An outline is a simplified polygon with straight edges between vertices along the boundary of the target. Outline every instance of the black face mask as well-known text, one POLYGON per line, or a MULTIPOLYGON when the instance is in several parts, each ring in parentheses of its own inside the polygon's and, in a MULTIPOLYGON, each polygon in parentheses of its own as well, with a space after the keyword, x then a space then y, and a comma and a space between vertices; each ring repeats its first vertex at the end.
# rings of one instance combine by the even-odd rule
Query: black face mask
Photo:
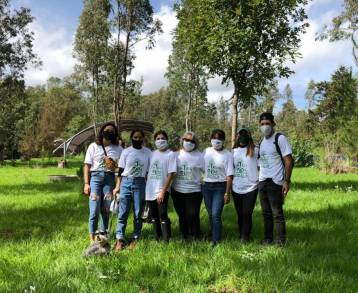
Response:
POLYGON ((104 131, 103 132, 103 139, 104 137, 107 141, 111 141, 111 142, 115 140, 115 133, 111 131, 106 131, 108 130, 104 131))
POLYGON ((132 138, 132 146, 136 149, 140 149, 142 147, 143 141, 144 140, 133 140, 132 138))
POLYGON ((249 137, 245 135, 240 135, 239 138, 239 146, 242 147, 246 147, 249 143, 249 137))

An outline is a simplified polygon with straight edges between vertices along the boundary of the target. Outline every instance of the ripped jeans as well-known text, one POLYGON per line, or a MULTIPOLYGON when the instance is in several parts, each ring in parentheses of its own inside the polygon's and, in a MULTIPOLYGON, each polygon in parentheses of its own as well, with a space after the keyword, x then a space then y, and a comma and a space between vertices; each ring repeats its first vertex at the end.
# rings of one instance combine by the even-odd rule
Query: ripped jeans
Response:
POLYGON ((108 229, 109 218, 110 212, 110 206, 112 198, 114 186, 115 186, 115 174, 112 172, 96 171, 91 172, 90 186, 89 209, 89 234, 95 234, 97 227, 98 223, 99 215, 101 215, 100 228, 100 232, 106 232, 108 229))

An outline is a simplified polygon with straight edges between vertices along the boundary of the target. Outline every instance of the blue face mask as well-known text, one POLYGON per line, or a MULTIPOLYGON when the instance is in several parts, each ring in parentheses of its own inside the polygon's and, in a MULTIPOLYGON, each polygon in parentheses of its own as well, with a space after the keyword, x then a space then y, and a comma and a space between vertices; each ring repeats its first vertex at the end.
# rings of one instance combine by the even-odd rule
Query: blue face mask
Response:
POLYGON ((185 141, 184 140, 183 145, 184 150, 189 152, 193 150, 195 148, 195 144, 191 142, 187 141, 185 141))
POLYGON ((162 150, 166 149, 168 145, 168 141, 164 139, 157 139, 159 140, 155 140, 155 144, 158 150, 162 150))
POLYGON ((212 139, 211 142, 212 147, 216 150, 221 150, 223 147, 223 141, 218 139, 212 139))

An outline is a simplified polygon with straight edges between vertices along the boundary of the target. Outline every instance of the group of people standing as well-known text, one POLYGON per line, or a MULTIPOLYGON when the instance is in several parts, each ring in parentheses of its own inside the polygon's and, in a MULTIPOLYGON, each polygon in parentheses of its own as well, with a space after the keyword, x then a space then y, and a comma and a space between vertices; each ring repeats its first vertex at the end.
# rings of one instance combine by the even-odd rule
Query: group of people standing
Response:
POLYGON ((276 228, 276 244, 281 246, 285 244, 286 238, 285 220, 283 210, 284 199, 289 190, 293 162, 291 148, 286 137, 274 129, 275 123, 273 114, 266 112, 260 115, 260 127, 263 137, 259 145, 255 146, 249 129, 244 127, 238 130, 233 150, 225 149, 225 134, 223 130, 217 129, 213 130, 210 139, 211 147, 206 148, 203 152, 199 151, 199 141, 194 132, 187 132, 182 136, 180 149, 175 151, 169 150, 168 135, 163 129, 154 133, 154 142, 156 150, 152 151, 144 146, 145 133, 140 129, 132 131, 130 137, 132 145, 123 150, 118 141, 118 132, 114 124, 108 123, 101 128, 97 140, 89 146, 86 154, 84 172, 84 193, 89 196, 89 226, 90 240, 94 240, 98 223, 100 219, 100 232, 107 233, 112 198, 117 194, 119 203, 115 248, 118 252, 126 247, 134 248, 141 234, 142 226, 141 216, 146 201, 150 209, 156 239, 168 241, 171 236, 171 224, 168 214, 168 201, 171 194, 174 207, 179 219, 179 227, 183 238, 187 240, 202 239, 200 224, 200 209, 203 199, 208 214, 212 245, 216 246, 221 241, 223 208, 232 198, 237 212, 239 233, 241 242, 245 243, 249 241, 252 227, 252 216, 258 193, 260 198, 264 222, 264 231, 263 246, 274 242, 273 232, 275 223, 276 228), (134 230, 130 242, 126 242, 125 232, 130 211, 133 205, 134 230))

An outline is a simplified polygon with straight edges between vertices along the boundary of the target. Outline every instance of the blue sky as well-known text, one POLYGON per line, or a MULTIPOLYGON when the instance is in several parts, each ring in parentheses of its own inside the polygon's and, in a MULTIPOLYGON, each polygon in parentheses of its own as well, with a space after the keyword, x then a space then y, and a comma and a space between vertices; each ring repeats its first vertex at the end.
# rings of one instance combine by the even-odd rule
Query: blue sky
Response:
MULTIPOLYGON (((22 6, 29 7, 36 19, 32 25, 32 29, 35 33, 35 50, 41 58, 44 64, 41 70, 37 68, 32 68, 27 71, 25 77, 27 83, 32 85, 44 83, 51 76, 63 77, 70 74, 76 61, 72 56, 72 50, 73 40, 83 5, 81 0, 12 0, 12 6, 17 7, 22 6)), ((295 72, 289 79, 283 79, 278 82, 281 90, 288 82, 293 90, 295 104, 300 108, 305 108, 304 94, 310 78, 316 81, 327 80, 336 68, 340 65, 352 66, 356 72, 351 52, 351 45, 349 41, 344 41, 336 43, 318 42, 314 40, 316 32, 320 31, 323 25, 340 12, 344 0, 313 0, 307 7, 310 25, 307 33, 302 36, 302 42, 301 51, 303 58, 293 65, 295 72)), ((149 51, 145 49, 145 44, 139 44, 136 48, 136 61, 131 77, 135 79, 144 78, 143 93, 146 94, 156 90, 167 84, 164 75, 171 48, 172 32, 178 22, 172 9, 174 0, 163 1, 157 0, 152 2, 156 15, 163 23, 164 33, 157 40, 157 45, 154 49, 149 51)), ((223 96, 228 99, 232 94, 233 88, 220 85, 220 78, 214 78, 209 81, 209 91, 208 96, 210 101, 214 101, 223 96)))

